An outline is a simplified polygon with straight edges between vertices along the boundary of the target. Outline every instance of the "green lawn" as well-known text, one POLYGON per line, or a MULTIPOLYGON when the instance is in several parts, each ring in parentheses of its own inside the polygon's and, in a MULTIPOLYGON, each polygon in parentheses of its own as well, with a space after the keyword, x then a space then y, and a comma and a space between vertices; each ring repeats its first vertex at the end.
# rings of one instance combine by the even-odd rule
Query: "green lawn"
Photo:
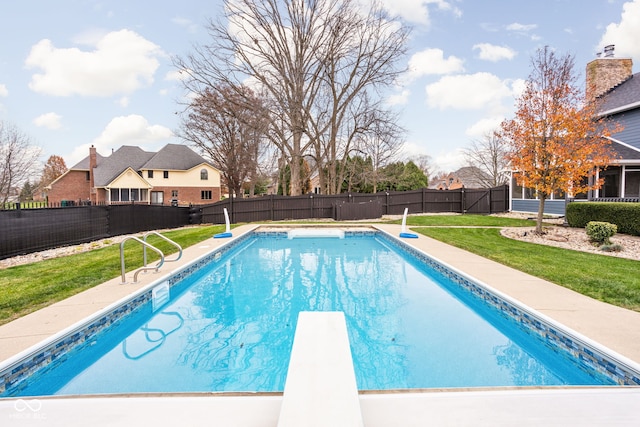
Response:
MULTIPOLYGON (((436 226, 440 227, 445 226, 490 227, 507 227, 530 226, 535 226, 536 222, 532 220, 526 220, 513 218, 489 216, 485 215, 467 214, 463 215, 435 215, 413 216, 407 216, 407 226, 436 226)), ((401 224, 402 220, 393 220, 388 223, 401 224)))
POLYGON ((413 228, 414 231, 482 256, 519 270, 563 286, 596 299, 640 312, 640 261, 631 260, 603 255, 587 253, 518 241, 501 236, 499 230, 494 228, 413 228))
MULTIPOLYGON (((0 325, 104 282, 121 275, 120 259, 120 244, 114 244, 100 249, 0 270, 0 325)), ((224 231, 224 225, 214 226, 190 227, 163 233, 166 237, 173 240, 185 248, 212 237, 214 234, 224 231)), ((128 241, 125 245, 125 259, 127 272, 142 266, 142 245, 133 241, 128 241)), ((150 235, 147 241, 162 250, 167 255, 176 251, 175 247, 157 236, 150 235)), ((148 250, 148 263, 159 258, 154 251, 148 250)))

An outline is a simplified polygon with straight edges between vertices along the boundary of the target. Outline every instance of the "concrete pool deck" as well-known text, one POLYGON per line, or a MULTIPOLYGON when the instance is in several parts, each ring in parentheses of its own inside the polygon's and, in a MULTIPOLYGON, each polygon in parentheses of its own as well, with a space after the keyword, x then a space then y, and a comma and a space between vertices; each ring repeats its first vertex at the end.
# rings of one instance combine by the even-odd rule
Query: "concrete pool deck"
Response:
MULTIPOLYGON (((364 426, 479 425, 640 425, 640 387, 613 387, 575 388, 546 389, 434 390, 422 392, 362 393, 358 396, 364 426)), ((206 395, 151 396, 91 398, 46 398, 35 401, 0 399, 0 424, 5 425, 48 425, 101 425, 151 423, 159 426, 176 424, 242 426, 277 426, 283 395, 214 396, 206 395)), ((640 313, 605 304, 561 287, 435 240, 419 235, 418 239, 404 239, 404 241, 591 339, 636 362, 640 362, 640 313)), ((225 243, 229 239, 211 239, 184 250, 182 260, 166 265, 161 273, 141 274, 137 284, 120 284, 120 277, 0 327, 0 360, 5 360, 175 270, 225 243)), ((378 228, 397 237, 401 230, 400 225, 373 224, 378 228)), ((233 229, 234 237, 255 228, 254 224, 233 229)), ((318 425, 315 420, 301 420, 300 425, 318 425)))

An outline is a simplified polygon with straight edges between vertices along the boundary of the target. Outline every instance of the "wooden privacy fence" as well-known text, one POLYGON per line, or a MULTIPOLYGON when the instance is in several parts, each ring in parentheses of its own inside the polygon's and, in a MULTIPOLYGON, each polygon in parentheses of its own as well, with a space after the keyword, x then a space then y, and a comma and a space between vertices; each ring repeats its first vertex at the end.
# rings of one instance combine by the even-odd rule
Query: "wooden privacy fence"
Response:
POLYGON ((295 197, 274 195, 245 199, 230 198, 213 204, 199 207, 199 213, 202 223, 224 224, 223 208, 227 208, 232 223, 290 220, 316 219, 354 220, 379 218, 383 215, 401 215, 407 207, 410 213, 438 213, 442 212, 487 214, 507 211, 509 206, 508 185, 487 189, 473 189, 441 190, 423 189, 403 192, 359 193, 347 193, 336 195, 321 195, 313 194, 295 197))
POLYGON ((248 199, 228 199, 211 205, 186 207, 177 207, 135 204, 26 209, 0 210, 0 259, 47 249, 86 242, 119 235, 205 223, 225 224, 223 208, 228 209, 232 223, 268 221, 316 219, 355 220, 380 218, 384 214, 401 215, 407 207, 410 213, 450 212, 455 213, 494 213, 508 210, 508 187, 503 186, 490 189, 473 190, 465 189, 444 191, 425 189, 412 191, 369 194, 350 193, 337 195, 267 196, 248 199))

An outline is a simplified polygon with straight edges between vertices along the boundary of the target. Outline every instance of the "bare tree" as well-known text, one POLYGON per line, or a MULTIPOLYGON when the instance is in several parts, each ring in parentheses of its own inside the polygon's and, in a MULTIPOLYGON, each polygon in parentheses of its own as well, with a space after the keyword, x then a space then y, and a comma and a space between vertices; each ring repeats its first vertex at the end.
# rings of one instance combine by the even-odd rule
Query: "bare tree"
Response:
POLYGON ((426 154, 421 154, 412 157, 409 159, 427 176, 430 183, 436 178, 439 172, 434 168, 432 157, 426 154))
POLYGON ((319 92, 310 119, 315 125, 308 128, 316 131, 308 136, 317 144, 322 139, 325 165, 328 193, 333 194, 339 192, 343 177, 340 172, 345 170, 344 165, 351 148, 351 144, 359 134, 374 132, 382 127, 375 124, 380 120, 389 121, 393 116, 386 114, 380 114, 382 107, 376 98, 379 90, 394 83, 401 71, 397 66, 397 62, 406 52, 407 29, 389 17, 379 5, 375 3, 365 15, 352 1, 342 1, 339 9, 327 22, 329 37, 320 56, 321 63, 319 92))
MULTIPOLYGON (((364 15, 355 0, 224 0, 225 21, 209 22, 210 45, 196 47, 194 52, 184 59, 176 58, 173 63, 188 77, 183 81, 187 90, 196 94, 221 83, 236 88, 250 81, 267 97, 271 120, 269 136, 272 143, 276 145, 290 168, 292 177, 300 177, 300 166, 306 153, 313 155, 322 179, 324 169, 330 171, 332 181, 337 181, 338 160, 350 150, 338 145, 346 142, 351 132, 343 128, 347 117, 357 111, 350 107, 357 97, 367 91, 373 92, 381 86, 391 84, 398 72, 394 65, 405 50, 407 31, 401 24, 388 18, 377 5, 364 15), (316 147, 312 153, 308 151, 312 144, 316 147)), ((296 178, 291 181, 291 195, 301 194, 300 180, 296 178)))
POLYGON ((265 110, 259 98, 249 88, 244 88, 243 93, 238 94, 228 86, 208 89, 192 100, 181 123, 181 137, 190 142, 210 158, 214 166, 220 170, 230 191, 237 196, 241 196, 243 183, 258 178, 258 164, 261 152, 261 143, 266 132, 266 119, 265 110))
POLYGON ((38 159, 41 153, 41 149, 33 145, 28 136, 22 133, 15 127, 4 122, 0 121, 0 203, 4 204, 8 201, 10 196, 15 189, 20 187, 37 173, 35 169, 38 163, 38 159))
POLYGON ((477 182, 486 187, 495 187, 504 184, 508 181, 508 174, 509 164, 507 156, 508 152, 508 146, 500 137, 494 134, 486 134, 482 139, 472 141, 470 147, 463 149, 466 166, 470 166, 469 172, 477 182))
POLYGON ((371 158, 372 167, 371 174, 368 178, 373 187, 373 192, 377 193, 378 183, 383 179, 383 168, 397 160, 404 142, 404 138, 405 130, 397 124, 395 116, 387 112, 380 112, 376 116, 377 118, 369 130, 360 139, 357 148, 365 155, 371 158))

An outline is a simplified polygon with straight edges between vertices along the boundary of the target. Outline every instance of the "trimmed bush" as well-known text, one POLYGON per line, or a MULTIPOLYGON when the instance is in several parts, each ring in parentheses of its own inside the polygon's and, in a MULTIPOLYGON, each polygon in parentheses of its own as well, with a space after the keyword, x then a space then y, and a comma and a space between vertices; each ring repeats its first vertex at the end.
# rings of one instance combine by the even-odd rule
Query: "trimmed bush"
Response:
POLYGON ((568 224, 572 227, 585 228, 588 222, 593 221, 607 222, 617 225, 617 232, 632 235, 640 235, 640 203, 614 202, 572 202, 567 205, 566 212, 566 217, 568 224))
POLYGON ((611 245, 610 237, 616 234, 617 230, 617 225, 606 222, 592 221, 586 224, 586 232, 591 242, 596 243, 600 245, 611 245))

